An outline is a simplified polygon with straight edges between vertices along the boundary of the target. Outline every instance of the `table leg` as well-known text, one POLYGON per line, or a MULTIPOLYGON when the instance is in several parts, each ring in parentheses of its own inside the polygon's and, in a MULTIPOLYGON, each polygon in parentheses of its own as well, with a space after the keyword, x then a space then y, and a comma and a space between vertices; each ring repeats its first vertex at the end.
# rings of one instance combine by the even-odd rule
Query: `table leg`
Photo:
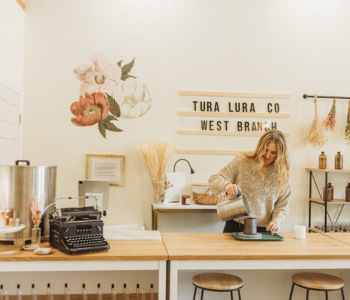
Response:
POLYGON ((154 223, 153 230, 158 230, 158 211, 156 210, 153 211, 154 215, 154 223))
POLYGON ((171 261, 170 266, 170 295, 169 300, 177 300, 178 279, 178 261, 171 261))
POLYGON ((158 284, 159 288, 158 293, 159 296, 158 297, 159 300, 166 300, 166 263, 168 262, 164 261, 160 261, 159 264, 159 273, 158 284))

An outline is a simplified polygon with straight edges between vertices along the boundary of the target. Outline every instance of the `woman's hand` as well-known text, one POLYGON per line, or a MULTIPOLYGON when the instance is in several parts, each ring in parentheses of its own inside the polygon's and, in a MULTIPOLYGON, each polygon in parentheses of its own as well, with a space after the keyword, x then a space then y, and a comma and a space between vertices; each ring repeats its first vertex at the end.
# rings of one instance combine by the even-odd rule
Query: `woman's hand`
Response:
POLYGON ((239 190, 241 193, 242 194, 241 190, 238 185, 233 184, 229 183, 225 185, 225 191, 226 191, 228 195, 232 195, 236 196, 238 193, 239 190))
POLYGON ((271 221, 266 227, 266 231, 276 231, 276 233, 279 229, 276 223, 275 223, 271 221))

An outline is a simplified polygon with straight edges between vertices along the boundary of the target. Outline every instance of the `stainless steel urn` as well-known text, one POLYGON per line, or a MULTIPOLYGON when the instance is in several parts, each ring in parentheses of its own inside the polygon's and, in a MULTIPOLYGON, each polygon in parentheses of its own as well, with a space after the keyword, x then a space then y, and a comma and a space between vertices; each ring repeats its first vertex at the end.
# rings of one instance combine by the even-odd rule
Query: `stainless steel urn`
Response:
MULTIPOLYGON (((44 208, 53 203, 56 195, 56 180, 57 166, 31 166, 29 161, 24 161, 17 161, 15 166, 0 166, 0 211, 10 210, 13 216, 11 217, 20 218, 20 222, 26 226, 25 231, 25 239, 30 239, 33 226, 31 210, 32 201, 35 197, 44 201, 44 208), (20 162, 26 163, 26 165, 19 165, 20 162)), ((52 210, 49 208, 42 217, 42 222, 41 226, 42 230, 42 240, 49 240, 49 224, 48 213, 52 210)))

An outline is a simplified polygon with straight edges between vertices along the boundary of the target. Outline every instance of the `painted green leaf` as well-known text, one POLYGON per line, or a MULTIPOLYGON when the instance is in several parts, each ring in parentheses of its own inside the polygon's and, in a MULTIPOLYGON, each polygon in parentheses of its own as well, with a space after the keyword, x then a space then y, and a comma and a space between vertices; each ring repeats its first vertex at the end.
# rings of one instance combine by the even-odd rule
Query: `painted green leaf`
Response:
POLYGON ((98 128, 102 136, 106 139, 106 128, 104 123, 102 122, 104 121, 102 121, 98 123, 98 128))
POLYGON ((130 72, 134 65, 135 57, 131 62, 127 64, 122 67, 122 74, 125 75, 123 74, 128 74, 130 72))
POLYGON ((112 96, 111 96, 107 94, 106 94, 108 102, 109 102, 110 106, 110 112, 116 117, 120 117, 121 113, 119 105, 112 96))
POLYGON ((124 131, 118 128, 112 123, 110 121, 106 121, 106 119, 102 121, 104 123, 105 129, 112 131, 118 132, 122 131, 124 131))
POLYGON ((124 60, 122 60, 117 63, 121 68, 122 61, 124 60))
POLYGON ((138 78, 137 77, 129 75, 130 74, 122 74, 121 79, 121 80, 125 81, 126 79, 130 77, 134 78, 138 78))
POLYGON ((114 120, 118 121, 118 119, 112 115, 108 115, 104 120, 105 121, 110 121, 114 120))

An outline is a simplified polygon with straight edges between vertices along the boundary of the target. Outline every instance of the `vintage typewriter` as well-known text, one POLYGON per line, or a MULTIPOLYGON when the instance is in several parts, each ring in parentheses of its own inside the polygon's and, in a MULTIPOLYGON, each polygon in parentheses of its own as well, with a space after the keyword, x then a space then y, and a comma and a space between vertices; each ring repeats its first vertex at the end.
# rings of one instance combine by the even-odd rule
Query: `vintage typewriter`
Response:
MULTIPOLYGON (((68 254, 77 254, 101 251, 108 250, 110 247, 108 243, 103 236, 103 225, 102 216, 106 216, 106 211, 99 211, 97 205, 93 206, 64 208, 56 208, 54 213, 49 215, 50 221, 50 240, 49 238, 50 245, 68 254)), ((82 197, 86 199, 90 197, 82 197)), ((74 199, 70 197, 69 199, 74 199)))

